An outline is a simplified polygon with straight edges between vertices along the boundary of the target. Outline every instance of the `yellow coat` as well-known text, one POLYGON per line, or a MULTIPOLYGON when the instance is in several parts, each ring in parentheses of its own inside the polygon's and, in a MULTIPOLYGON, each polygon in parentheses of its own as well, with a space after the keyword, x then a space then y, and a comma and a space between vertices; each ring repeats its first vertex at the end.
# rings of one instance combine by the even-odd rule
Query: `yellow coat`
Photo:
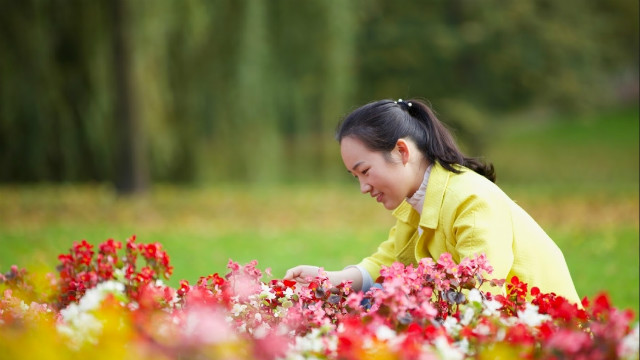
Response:
POLYGON ((447 170, 437 163, 432 168, 427 185, 423 209, 421 216, 406 200, 392 213, 397 219, 396 225, 390 230, 389 238, 380 245, 376 253, 362 260, 359 265, 368 271, 374 280, 378 277, 381 265, 389 265, 396 261, 416 265, 421 258, 430 257, 437 260, 444 251, 450 253, 457 264, 461 259, 484 252, 495 271, 488 278, 509 279, 514 276, 529 284, 529 289, 536 285, 544 293, 552 292, 565 297, 572 302, 581 304, 561 250, 534 220, 496 185, 482 176, 464 167, 459 167, 462 172, 457 174, 447 170), (419 225, 423 230, 421 236, 417 230, 419 225))

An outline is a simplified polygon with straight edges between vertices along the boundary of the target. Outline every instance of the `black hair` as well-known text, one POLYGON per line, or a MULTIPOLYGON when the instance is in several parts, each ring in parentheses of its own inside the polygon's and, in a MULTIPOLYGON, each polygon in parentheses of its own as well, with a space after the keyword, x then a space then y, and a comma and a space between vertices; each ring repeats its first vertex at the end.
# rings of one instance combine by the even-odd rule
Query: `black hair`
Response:
POLYGON ((422 101, 413 99, 404 101, 382 100, 367 104, 353 111, 339 124, 336 133, 336 138, 340 143, 343 138, 351 136, 361 140, 367 148, 373 151, 380 151, 386 154, 390 153, 395 147, 398 140, 402 138, 408 138, 412 139, 428 161, 432 164, 436 161, 446 169, 455 173, 460 173, 455 164, 464 166, 494 182, 496 178, 494 166, 475 158, 471 158, 464 156, 457 146, 451 134, 444 124, 437 119, 431 108, 422 101))

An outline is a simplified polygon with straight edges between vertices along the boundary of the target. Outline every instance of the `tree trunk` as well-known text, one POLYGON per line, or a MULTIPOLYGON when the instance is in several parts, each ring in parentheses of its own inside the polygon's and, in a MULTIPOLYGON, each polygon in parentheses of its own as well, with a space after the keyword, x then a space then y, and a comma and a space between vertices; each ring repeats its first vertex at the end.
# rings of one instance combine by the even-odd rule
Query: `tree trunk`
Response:
POLYGON ((113 60, 115 79, 115 126, 116 142, 115 188, 118 193, 123 195, 143 192, 147 190, 148 184, 148 171, 145 154, 145 139, 142 120, 137 110, 136 92, 133 74, 132 47, 132 32, 130 28, 129 3, 125 0, 115 0, 111 1, 113 13, 113 60))

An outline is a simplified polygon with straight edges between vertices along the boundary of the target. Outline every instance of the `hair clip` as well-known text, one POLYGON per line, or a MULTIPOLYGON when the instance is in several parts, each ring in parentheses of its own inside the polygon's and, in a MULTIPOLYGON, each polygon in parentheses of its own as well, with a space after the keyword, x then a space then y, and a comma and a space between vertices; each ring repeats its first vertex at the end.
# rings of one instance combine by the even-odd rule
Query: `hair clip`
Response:
POLYGON ((412 103, 410 102, 406 102, 401 99, 397 99, 399 100, 393 102, 396 104, 404 104, 408 107, 412 107, 412 103))

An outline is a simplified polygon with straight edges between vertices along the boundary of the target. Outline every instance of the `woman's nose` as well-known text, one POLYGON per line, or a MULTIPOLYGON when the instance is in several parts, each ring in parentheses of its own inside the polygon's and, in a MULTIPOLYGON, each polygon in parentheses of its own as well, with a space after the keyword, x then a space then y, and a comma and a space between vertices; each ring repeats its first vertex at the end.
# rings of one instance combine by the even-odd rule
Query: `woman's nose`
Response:
POLYGON ((361 193, 365 194, 371 191, 372 187, 367 183, 361 180, 360 183, 361 193))

